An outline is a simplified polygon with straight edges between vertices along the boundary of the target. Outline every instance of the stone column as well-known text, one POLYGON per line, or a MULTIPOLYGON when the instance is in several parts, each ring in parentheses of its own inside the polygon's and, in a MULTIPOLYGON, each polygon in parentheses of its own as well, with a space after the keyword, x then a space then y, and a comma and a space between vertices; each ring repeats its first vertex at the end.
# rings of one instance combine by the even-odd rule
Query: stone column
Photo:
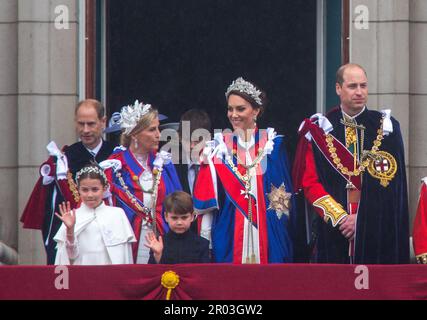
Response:
POLYGON ((404 145, 409 197, 409 213, 411 222, 415 208, 413 201, 414 196, 413 189, 414 181, 410 165, 412 158, 410 135, 410 58, 410 50, 408 50, 410 43, 410 25, 409 21, 410 7, 410 2, 398 0, 358 0, 353 2, 352 15, 354 19, 351 28, 351 60, 366 67, 368 75, 370 101, 368 105, 378 109, 391 108, 393 116, 400 122, 404 145), (366 8, 369 15, 369 26, 365 29, 355 23, 362 13, 366 13, 366 8))
MULTIPOLYGON (((58 146, 74 143, 76 138, 74 130, 74 107, 78 98, 77 80, 78 60, 78 0, 18 0, 18 77, 18 129, 18 188, 19 192, 18 209, 15 214, 20 216, 37 179, 39 166, 48 156, 45 146, 52 140, 56 140, 58 146), (65 28, 67 21, 69 29, 65 28), (69 21, 63 20, 69 18, 69 21)), ((40 232, 23 229, 19 222, 19 258, 21 264, 45 264, 46 260, 40 232)))
POLYGON ((409 44, 410 52, 410 130, 410 159, 409 163, 410 167, 410 176, 411 180, 410 191, 411 225, 416 211, 418 199, 421 183, 420 179, 427 176, 427 65, 425 56, 427 51, 427 1, 423 0, 410 0, 410 35, 410 40, 409 44))
MULTIPOLYGON (((8 246, 16 250, 18 245, 17 218, 16 214, 17 210, 17 178, 18 174, 17 165, 17 148, 18 142, 17 135, 18 131, 17 126, 17 95, 18 91, 17 48, 17 24, 18 8, 16 0, 5 0, 0 2, 0 83, 0 136, 2 137, 0 159, 0 242, 3 249, 1 252, 10 251, 8 246)), ((10 261, 4 261, 4 255, 0 253, 0 262, 11 263, 10 261)))
POLYGON ((367 68, 370 90, 370 106, 376 105, 382 107, 390 107, 393 111, 393 116, 400 122, 405 145, 405 153, 408 176, 410 220, 411 229, 417 206, 421 178, 427 175, 427 129, 426 125, 427 115, 427 65, 425 61, 425 52, 427 52, 427 2, 423 0, 411 0, 407 1, 395 0, 352 0, 352 15, 354 19, 359 15, 355 12, 358 5, 365 5, 369 10, 369 28, 365 30, 357 30, 352 22, 351 51, 352 61, 362 64, 367 68))
POLYGON ((408 49, 409 43, 409 5, 407 1, 395 0, 353 0, 351 16, 352 16, 350 46, 350 56, 351 62, 358 63, 365 67, 368 75, 369 89, 369 99, 368 106, 372 109, 383 109, 388 108, 392 110, 392 114, 400 123, 405 146, 405 156, 408 161, 409 135, 409 53, 408 49), (369 14, 368 25, 358 25, 361 12, 369 14))

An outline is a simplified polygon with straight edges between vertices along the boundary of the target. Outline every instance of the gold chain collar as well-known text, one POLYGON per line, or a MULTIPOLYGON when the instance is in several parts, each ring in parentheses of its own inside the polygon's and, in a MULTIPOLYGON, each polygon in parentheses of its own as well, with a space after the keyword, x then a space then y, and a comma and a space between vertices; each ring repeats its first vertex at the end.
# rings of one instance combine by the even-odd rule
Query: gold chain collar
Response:
POLYGON ((73 195, 74 201, 77 203, 79 203, 80 199, 80 195, 79 194, 77 185, 74 180, 73 177, 72 173, 69 170, 67 173, 67 180, 69 188, 73 195))
MULTIPOLYGON (((118 179, 121 186, 125 192, 129 199, 135 206, 138 210, 146 215, 145 220, 148 222, 151 211, 151 209, 145 206, 141 206, 139 202, 136 198, 129 190, 129 188, 124 181, 124 180, 120 172, 116 172, 116 176, 118 179)), ((160 182, 161 178, 161 174, 164 168, 160 168, 155 171, 156 173, 155 175, 156 177, 153 183, 153 188, 151 189, 158 191, 158 186, 160 182)), ((153 203, 154 207, 157 204, 153 203)), ((153 173, 154 175, 154 171, 153 169, 153 173)))
MULTIPOLYGON (((328 148, 329 153, 333 161, 337 168, 343 175, 352 176, 358 176, 366 170, 370 163, 372 159, 370 158, 362 159, 361 163, 358 168, 353 171, 351 171, 341 163, 341 157, 340 159, 336 152, 338 150, 335 148, 333 140, 334 140, 333 136, 329 134, 326 134, 326 141, 328 148)), ((380 122, 380 127, 377 131, 377 136, 373 143, 373 147, 368 153, 372 155, 376 155, 381 145, 384 138, 383 124, 384 116, 380 122)))
POLYGON ((242 162, 237 155, 238 154, 235 155, 237 160, 239 164, 245 168, 246 172, 246 174, 242 175, 238 169, 234 164, 231 157, 227 161, 227 162, 233 171, 243 183, 247 184, 249 182, 250 178, 250 172, 249 172, 252 168, 256 168, 261 162, 263 158, 264 153, 262 148, 258 148, 258 154, 254 160, 250 165, 246 165, 242 163, 242 162))

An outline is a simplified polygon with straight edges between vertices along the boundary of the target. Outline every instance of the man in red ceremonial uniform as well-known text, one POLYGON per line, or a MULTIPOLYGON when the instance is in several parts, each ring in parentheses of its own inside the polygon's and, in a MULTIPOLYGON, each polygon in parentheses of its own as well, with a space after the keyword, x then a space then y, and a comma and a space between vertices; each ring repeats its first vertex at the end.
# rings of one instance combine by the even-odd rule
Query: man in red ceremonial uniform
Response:
POLYGON ((78 103, 75 109, 75 125, 80 141, 70 146, 64 146, 61 151, 53 141, 47 147, 50 157, 40 168, 40 177, 36 184, 22 215, 21 220, 25 228, 42 230, 43 238, 46 251, 48 264, 54 264, 56 252, 54 237, 62 222, 53 214, 59 211, 58 205, 64 201, 69 201, 73 208, 77 207, 80 201, 77 189, 74 180, 74 174, 91 161, 100 162, 108 158, 114 148, 112 144, 101 139, 106 122, 105 109, 101 103, 96 100, 88 99, 78 103))
POLYGON ((419 200, 418 207, 416 215, 414 222, 413 231, 413 242, 415 254, 418 263, 427 264, 427 177, 422 179, 422 183, 419 200))
POLYGON ((341 102, 340 106, 333 109, 325 116, 318 114, 304 121, 299 132, 300 137, 295 162, 293 176, 296 190, 303 190, 305 198, 314 208, 318 216, 314 230, 316 240, 312 258, 315 262, 326 263, 392 264, 409 262, 408 207, 403 143, 399 124, 390 114, 390 110, 378 111, 369 110, 366 105, 368 94, 368 82, 365 70, 360 65, 348 64, 339 68, 337 73, 336 90, 341 102))

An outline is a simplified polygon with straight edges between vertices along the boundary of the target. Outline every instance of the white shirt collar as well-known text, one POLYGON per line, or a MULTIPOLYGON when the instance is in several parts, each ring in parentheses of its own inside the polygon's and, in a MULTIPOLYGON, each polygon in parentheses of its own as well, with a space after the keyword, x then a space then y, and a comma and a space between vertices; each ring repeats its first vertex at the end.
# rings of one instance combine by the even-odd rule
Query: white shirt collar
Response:
POLYGON ((342 112, 346 117, 350 119, 354 119, 356 118, 366 110, 366 104, 363 108, 359 113, 353 116, 348 115, 343 109, 341 104, 341 106, 340 107, 342 112))
POLYGON ((246 142, 247 141, 243 141, 239 135, 238 137, 238 144, 246 150, 250 149, 255 143, 254 135, 251 135, 250 140, 246 142))
POLYGON ((103 142, 102 138, 100 142, 94 149, 90 149, 85 147, 91 154, 94 153, 95 155, 96 156, 101 148, 103 143, 103 142))

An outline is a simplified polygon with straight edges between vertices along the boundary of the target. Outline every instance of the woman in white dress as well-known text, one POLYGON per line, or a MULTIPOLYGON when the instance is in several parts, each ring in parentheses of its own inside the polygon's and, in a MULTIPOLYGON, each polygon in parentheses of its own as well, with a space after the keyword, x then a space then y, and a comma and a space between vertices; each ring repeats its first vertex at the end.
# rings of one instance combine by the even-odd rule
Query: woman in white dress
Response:
POLYGON ((77 188, 82 201, 80 208, 71 210, 70 203, 61 203, 60 208, 60 214, 55 213, 63 223, 54 239, 57 243, 56 265, 97 265, 120 264, 129 264, 133 263, 131 243, 136 241, 131 225, 122 209, 105 205, 103 198, 104 193, 108 190, 108 181, 102 169, 96 165, 88 165, 76 174, 77 188))

